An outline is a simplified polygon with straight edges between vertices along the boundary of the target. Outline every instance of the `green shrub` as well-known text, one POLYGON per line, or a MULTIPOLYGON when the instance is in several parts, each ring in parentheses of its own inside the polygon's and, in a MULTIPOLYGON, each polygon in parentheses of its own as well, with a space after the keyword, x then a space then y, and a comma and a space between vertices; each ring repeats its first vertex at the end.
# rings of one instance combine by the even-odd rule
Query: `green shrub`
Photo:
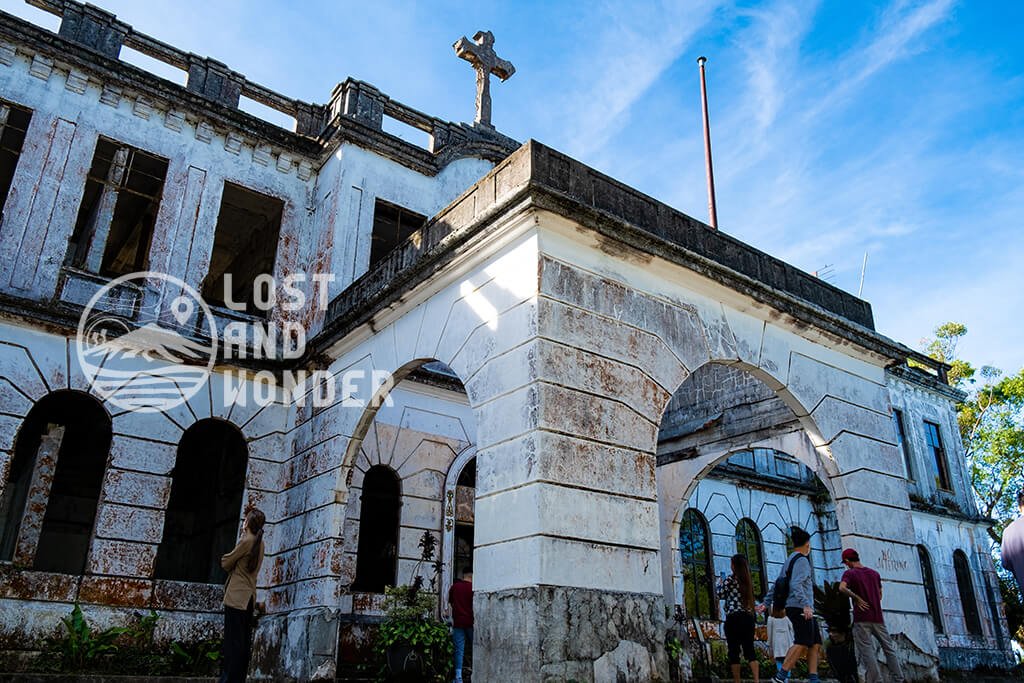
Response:
POLYGON ((62 628, 59 634, 45 641, 44 648, 50 656, 43 657, 32 668, 40 671, 60 673, 101 673, 165 675, 171 674, 192 675, 213 675, 219 670, 221 642, 220 638, 208 638, 195 643, 172 642, 168 648, 157 647, 154 636, 160 616, 152 610, 147 614, 135 613, 131 622, 127 626, 95 631, 88 621, 77 603, 69 614, 61 619, 62 628))
POLYGON ((79 671, 96 664, 104 655, 113 654, 118 650, 117 641, 121 636, 129 632, 129 629, 120 627, 110 628, 100 631, 94 631, 85 618, 79 605, 75 604, 71 614, 60 619, 65 631, 62 635, 48 640, 47 644, 58 656, 63 671, 79 671))
POLYGON ((395 646, 409 646, 416 649, 423 658, 427 672, 428 680, 440 683, 451 680, 453 673, 453 644, 448 625, 438 619, 437 579, 439 564, 433 561, 436 548, 436 540, 430 532, 425 531, 419 542, 421 557, 413 572, 412 584, 386 588, 384 604, 385 617, 377 631, 374 648, 379 665, 377 676, 380 681, 387 679, 387 652, 395 646), (433 575, 429 581, 429 591, 424 590, 426 582, 420 571, 422 566, 432 567, 433 575))
POLYGON ((212 675, 218 672, 221 658, 222 640, 217 638, 211 638, 192 643, 171 642, 169 649, 169 673, 178 674, 212 675))

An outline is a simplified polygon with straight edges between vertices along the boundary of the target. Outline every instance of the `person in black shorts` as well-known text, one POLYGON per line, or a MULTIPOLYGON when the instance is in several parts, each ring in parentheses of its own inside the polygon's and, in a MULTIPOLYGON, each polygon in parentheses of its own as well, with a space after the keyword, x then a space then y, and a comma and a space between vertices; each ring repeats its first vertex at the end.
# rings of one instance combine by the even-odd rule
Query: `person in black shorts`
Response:
POLYGON ((820 647, 822 642, 820 629, 813 611, 814 598, 813 593, 814 580, 813 575, 813 567, 808 556, 810 552, 810 535, 801 528, 793 527, 791 534, 794 546, 794 550, 783 567, 781 578, 790 572, 790 590, 785 605, 785 612, 793 626, 794 636, 794 644, 788 652, 781 669, 776 674, 773 680, 779 683, 783 683, 788 680, 790 672, 801 658, 806 657, 809 670, 808 683, 819 683, 819 677, 817 673, 820 647))
POLYGON ((756 657, 754 645, 755 629, 755 604, 748 562, 744 555, 736 554, 731 559, 731 575, 719 582, 719 593, 724 600, 726 617, 724 629, 728 647, 728 657, 733 677, 735 683, 740 682, 740 650, 751 668, 754 683, 759 683, 759 662, 756 657))

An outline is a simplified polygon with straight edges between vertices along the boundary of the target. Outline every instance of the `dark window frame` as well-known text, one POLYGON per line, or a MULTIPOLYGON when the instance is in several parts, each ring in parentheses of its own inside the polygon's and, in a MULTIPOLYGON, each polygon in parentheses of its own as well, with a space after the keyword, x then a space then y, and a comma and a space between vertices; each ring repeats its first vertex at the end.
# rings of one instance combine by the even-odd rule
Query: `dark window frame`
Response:
POLYGON ((683 583, 684 604, 687 616, 692 618, 713 620, 717 619, 718 607, 713 585, 712 551, 710 530, 703 514, 692 508, 688 508, 683 513, 680 525, 678 548, 680 556, 680 566, 683 583))
POLYGON ((79 390, 58 389, 40 398, 27 413, 18 429, 14 445, 14 459, 25 476, 18 481, 16 490, 9 479, 3 493, 7 516, 0 532, 5 560, 17 560, 17 545, 29 507, 27 497, 40 467, 38 452, 42 439, 49 433, 47 425, 59 425, 65 428, 55 460, 49 472, 50 482, 44 510, 35 512, 38 529, 27 551, 32 558, 22 557, 34 570, 69 575, 85 574, 93 543, 94 528, 102 495, 113 436, 112 420, 106 408, 95 396, 79 390))
POLYGON ((168 158, 101 135, 97 140, 65 262, 72 267, 107 277, 115 277, 148 269, 150 250, 169 169, 168 158), (113 251, 115 231, 125 238, 117 252, 113 251), (130 250, 134 240, 134 252, 127 261, 121 256, 124 250, 130 250))
POLYGON ((0 100, 0 216, 2 216, 9 196, 21 157, 28 129, 34 112, 30 109, 4 100, 0 100), (5 168, 9 162, 9 171, 5 168))
POLYGON ((750 570, 752 586, 755 599, 760 600, 764 598, 767 592, 767 574, 764 559, 763 545, 760 530, 754 521, 749 518, 742 518, 737 523, 735 531, 735 538, 737 553, 742 555, 747 559, 750 570))
POLYGON ((166 506, 163 532, 154 563, 154 579, 204 583, 223 583, 226 577, 218 559, 230 551, 237 537, 242 516, 249 460, 248 444, 241 430, 231 422, 216 418, 205 418, 192 424, 179 439, 171 481, 170 495, 166 506), (206 494, 205 499, 197 500, 200 494, 206 494))
POLYGON ((224 275, 230 273, 232 277, 232 303, 243 304, 247 314, 266 318, 270 312, 256 307, 254 291, 255 279, 261 275, 275 276, 287 202, 281 197, 229 180, 224 180, 213 239, 210 248, 210 259, 207 272, 202 285, 201 294, 207 303, 215 307, 228 308, 224 290, 224 275), (236 259, 241 256, 243 247, 233 244, 236 233, 227 224, 231 210, 261 217, 264 221, 259 228, 267 230, 267 238, 256 240, 248 236, 239 242, 260 248, 247 273, 240 273, 229 269, 234 265, 234 261, 219 269, 218 251, 233 254, 236 259))
POLYGON ((892 414, 898 442, 902 452, 907 480, 911 482, 916 481, 914 471, 912 454, 906 436, 904 416, 902 410, 893 407, 892 414))
POLYGON ((942 614, 939 606, 938 595, 930 555, 924 545, 918 545, 917 548, 922 574, 922 580, 925 592, 927 605, 937 634, 944 634, 945 630, 943 625, 942 614))
POLYGON ((374 205, 374 210, 369 263, 370 270, 426 224, 427 217, 392 202, 377 198, 374 205))
POLYGON ((964 615, 966 629, 968 634, 974 636, 984 636, 976 593, 969 559, 964 551, 958 549, 953 552, 954 568, 958 591, 964 615))
POLYGON ((352 592, 384 593, 386 586, 396 586, 400 551, 399 545, 400 539, 402 498, 401 479, 393 469, 384 465, 374 465, 364 475, 361 490, 358 540, 355 577, 351 588, 352 592), (372 529, 383 533, 369 533, 372 529))
POLYGON ((937 489, 948 492, 952 492, 952 484, 946 452, 942 442, 940 426, 936 423, 925 420, 923 422, 924 428, 925 442, 931 453, 929 465, 934 465, 932 472, 934 479, 934 483, 937 489))

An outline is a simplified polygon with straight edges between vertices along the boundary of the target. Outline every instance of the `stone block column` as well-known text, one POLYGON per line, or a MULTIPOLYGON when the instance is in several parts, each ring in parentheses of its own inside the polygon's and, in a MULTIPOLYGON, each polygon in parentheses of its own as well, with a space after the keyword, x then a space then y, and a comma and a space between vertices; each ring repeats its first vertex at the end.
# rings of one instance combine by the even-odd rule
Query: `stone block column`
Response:
MULTIPOLYGON (((663 390, 637 368, 539 336, 525 340, 514 350, 491 360, 474 376, 478 426, 476 541, 474 576, 476 618, 474 674, 481 681, 646 681, 667 679, 663 646, 665 610, 662 594, 655 474, 656 417, 667 397, 663 390)), ((541 302, 540 336, 557 335, 555 327, 545 330, 547 302, 541 302)))
MULTIPOLYGON (((937 663, 937 647, 924 591, 907 486, 904 476, 902 456, 893 424, 889 396, 882 370, 854 372, 856 366, 841 368, 801 355, 793 354, 787 388, 806 406, 814 406, 808 416, 817 430, 817 438, 823 444, 819 449, 831 455, 834 471, 830 476, 843 545, 857 549, 863 562, 879 572, 883 581, 883 608, 890 633, 903 633, 910 645, 904 656, 905 661, 937 663)), ((914 675, 928 675, 933 672, 932 666, 924 665, 914 675)))

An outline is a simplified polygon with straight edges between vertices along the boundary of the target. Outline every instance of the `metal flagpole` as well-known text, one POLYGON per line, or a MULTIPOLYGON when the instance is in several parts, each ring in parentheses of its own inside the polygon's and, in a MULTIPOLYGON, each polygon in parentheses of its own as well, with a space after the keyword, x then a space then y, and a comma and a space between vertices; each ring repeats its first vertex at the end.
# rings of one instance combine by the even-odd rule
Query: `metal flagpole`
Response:
POLYGON ((702 56, 697 59, 699 65, 700 73, 705 151, 707 181, 708 185, 708 193, 710 226, 714 229, 718 230, 713 171, 709 119, 705 72, 706 57, 702 56))

